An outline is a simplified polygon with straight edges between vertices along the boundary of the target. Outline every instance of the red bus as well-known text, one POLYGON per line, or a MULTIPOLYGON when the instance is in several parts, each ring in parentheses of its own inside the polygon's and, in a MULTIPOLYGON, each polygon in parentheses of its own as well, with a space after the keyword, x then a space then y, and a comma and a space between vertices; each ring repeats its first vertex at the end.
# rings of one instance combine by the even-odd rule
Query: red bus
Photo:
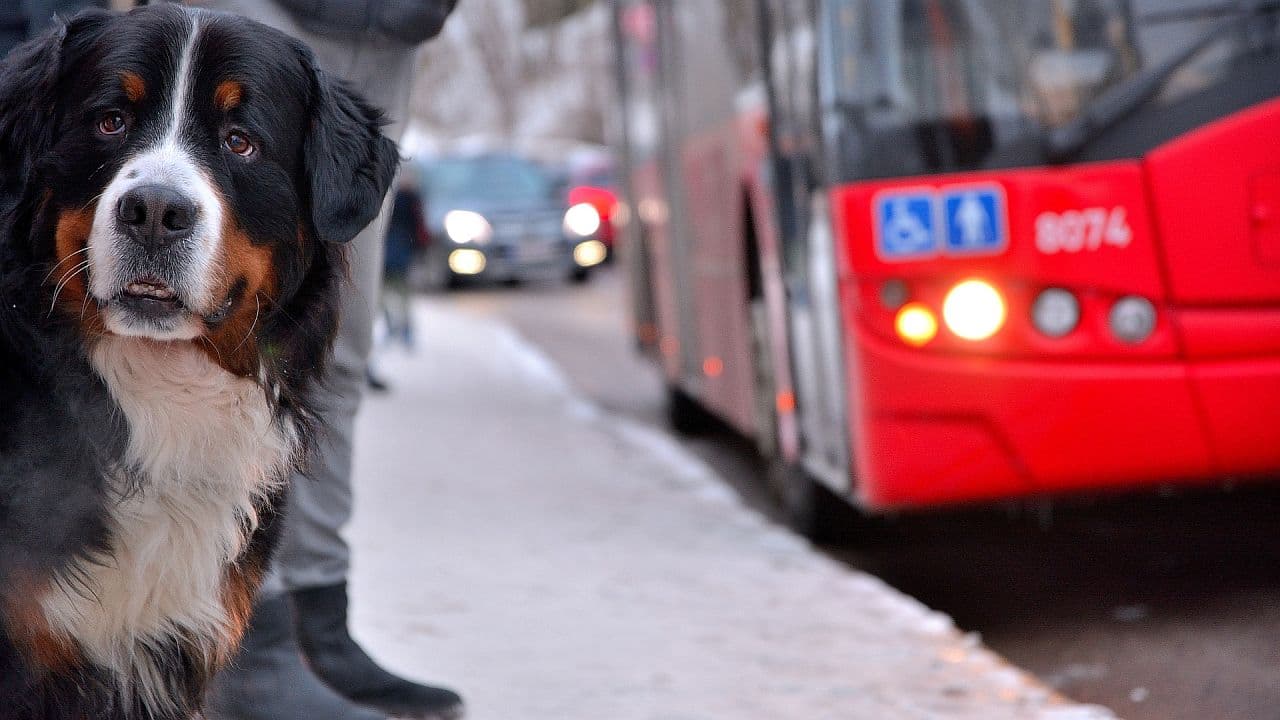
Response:
POLYGON ((754 439, 778 467, 782 493, 800 526, 820 532, 832 496, 871 512, 1275 475, 1280 462, 1280 2, 1207 0, 612 0, 631 258, 639 343, 662 363, 670 387, 672 419, 692 427, 705 411, 754 439))

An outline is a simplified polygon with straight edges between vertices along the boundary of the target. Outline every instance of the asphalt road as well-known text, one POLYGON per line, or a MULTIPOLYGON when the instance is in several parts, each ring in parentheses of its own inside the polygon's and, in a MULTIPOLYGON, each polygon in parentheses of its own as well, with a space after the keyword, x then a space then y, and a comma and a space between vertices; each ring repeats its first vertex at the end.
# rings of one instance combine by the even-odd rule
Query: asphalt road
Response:
MULTIPOLYGON (((1075 700, 1107 706, 1128 720, 1280 720, 1280 483, 1276 490, 1258 486, 1224 492, 1095 499, 1051 506, 1019 507, 895 519, 878 526, 872 538, 853 547, 826 548, 832 556, 877 576, 928 605, 951 615, 962 629, 978 633, 989 646, 1075 700)), ((607 271, 582 288, 550 283, 508 287, 462 289, 450 297, 464 311, 504 320, 546 352, 601 406, 658 426, 664 424, 663 385, 657 370, 634 354, 628 337, 621 274, 607 271)), ((761 468, 746 443, 726 433, 683 441, 717 470, 754 509, 776 519, 761 468)))

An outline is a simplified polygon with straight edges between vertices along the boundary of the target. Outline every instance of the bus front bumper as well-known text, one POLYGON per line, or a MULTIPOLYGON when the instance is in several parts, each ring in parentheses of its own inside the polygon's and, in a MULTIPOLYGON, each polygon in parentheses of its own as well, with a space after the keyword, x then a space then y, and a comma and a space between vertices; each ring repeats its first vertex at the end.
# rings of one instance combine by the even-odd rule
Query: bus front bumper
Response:
POLYGON ((846 352, 853 369, 850 376, 851 437, 855 460, 853 490, 861 505, 873 511, 1181 484, 1209 484, 1234 479, 1280 474, 1280 355, 1196 362, 1160 361, 1114 363, 1046 362, 935 354, 913 351, 860 328, 846 352))

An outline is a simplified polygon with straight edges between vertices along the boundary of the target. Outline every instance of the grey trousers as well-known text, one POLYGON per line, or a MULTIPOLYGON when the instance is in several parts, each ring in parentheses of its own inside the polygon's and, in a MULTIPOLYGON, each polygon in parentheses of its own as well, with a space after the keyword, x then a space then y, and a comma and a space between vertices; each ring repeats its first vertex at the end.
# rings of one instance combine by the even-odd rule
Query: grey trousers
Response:
MULTIPOLYGON (((372 326, 381 293, 384 241, 389 213, 390 195, 378 217, 349 243, 350 282, 342 288, 342 315, 327 386, 319 397, 325 429, 308 474, 293 479, 282 538, 276 560, 260 591, 264 596, 292 590, 337 584, 347 580, 351 552, 341 533, 353 513, 352 472, 354 425, 365 384, 365 374, 372 343, 372 326)), ((376 35, 354 41, 325 38, 303 30, 288 13, 269 0, 193 0, 190 5, 238 13, 296 36, 311 46, 324 70, 344 80, 387 113, 392 123, 383 130, 397 142, 404 128, 416 48, 376 35)))

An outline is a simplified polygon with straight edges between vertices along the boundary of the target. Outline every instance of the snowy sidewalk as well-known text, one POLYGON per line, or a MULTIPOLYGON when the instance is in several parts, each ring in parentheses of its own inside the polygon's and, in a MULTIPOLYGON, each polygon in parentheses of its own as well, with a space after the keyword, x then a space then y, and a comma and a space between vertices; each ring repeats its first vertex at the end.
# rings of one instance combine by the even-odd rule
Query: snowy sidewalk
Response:
POLYGON ((382 363, 394 392, 367 401, 357 440, 357 514, 353 523, 355 632, 388 664, 420 678, 450 684, 467 696, 471 720, 908 720, 925 718, 1086 720, 1113 717, 1105 710, 1068 704, 952 626, 951 621, 871 577, 842 567, 740 505, 704 465, 662 432, 602 413, 577 395, 555 367, 509 329, 449 311, 446 299, 418 306, 421 347, 414 358, 393 354, 382 363))

